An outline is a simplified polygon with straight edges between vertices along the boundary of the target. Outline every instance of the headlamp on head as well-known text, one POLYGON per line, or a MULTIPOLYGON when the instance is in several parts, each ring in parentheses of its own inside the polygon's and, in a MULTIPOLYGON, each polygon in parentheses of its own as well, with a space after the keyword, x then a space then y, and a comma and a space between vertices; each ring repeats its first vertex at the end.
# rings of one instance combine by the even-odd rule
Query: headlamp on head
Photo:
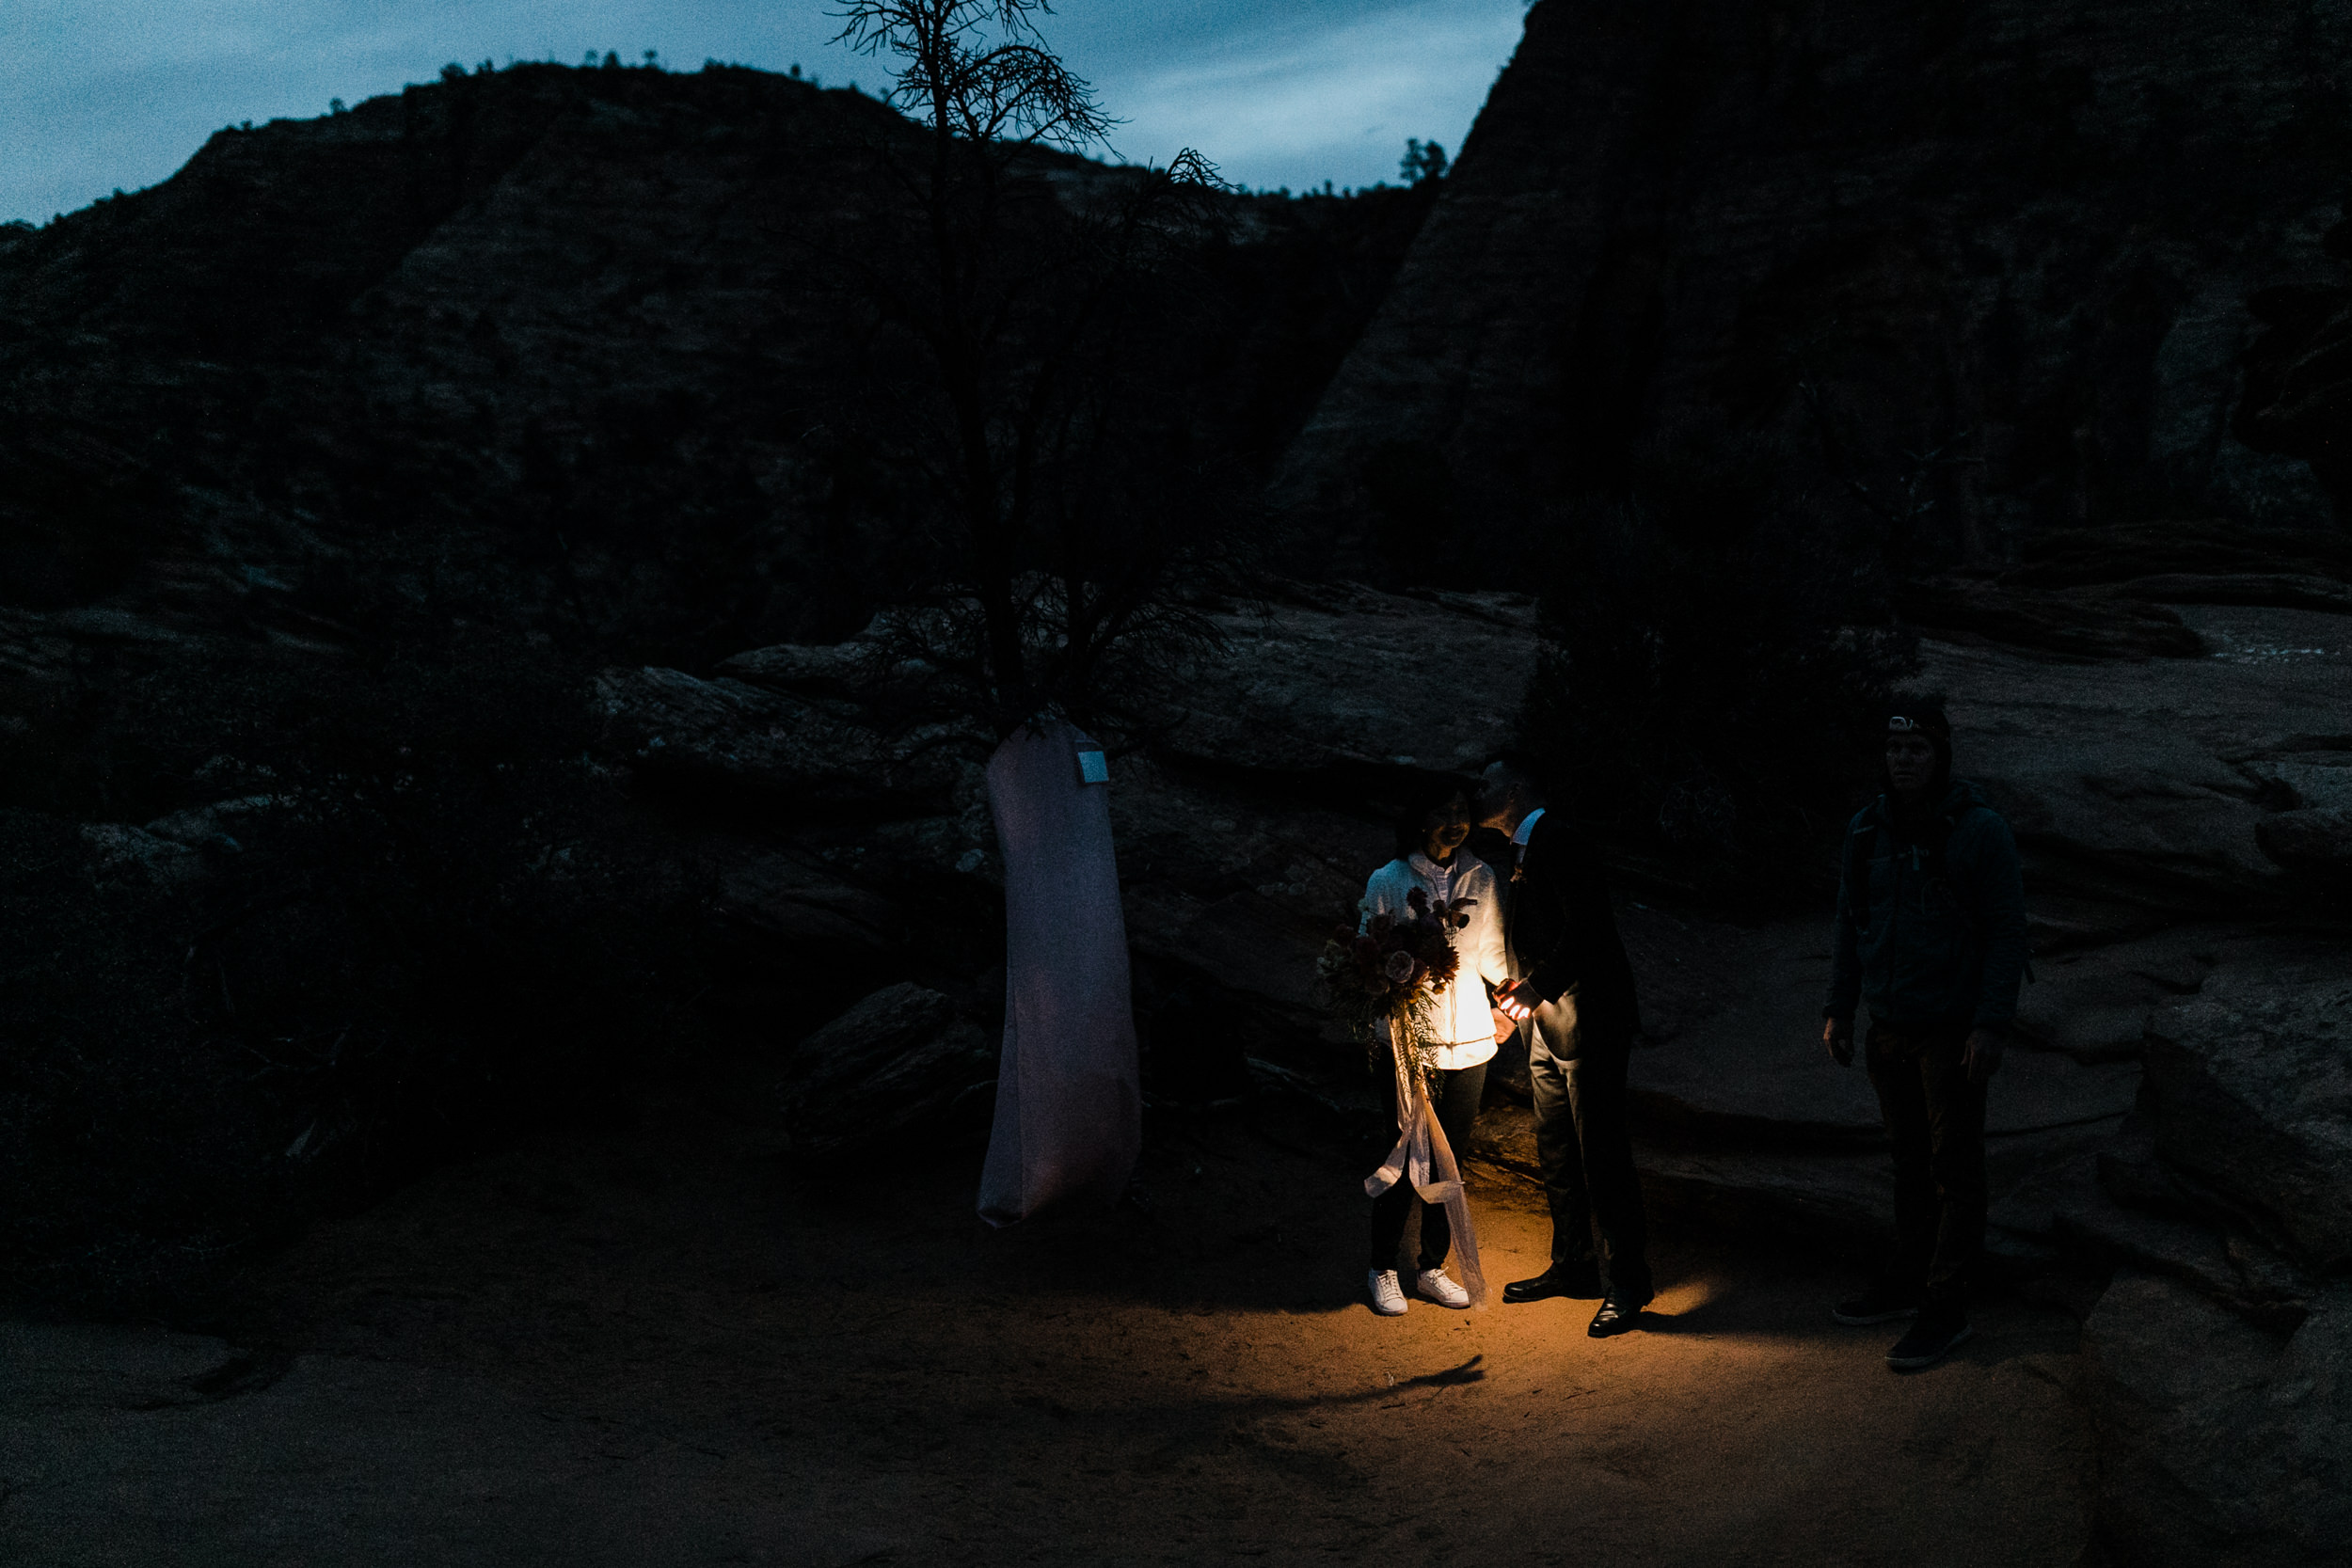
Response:
POLYGON ((1948 744, 1951 732, 1948 719, 1939 704, 1915 704, 1906 705, 1907 710, 1890 714, 1886 721, 1886 733, 1889 736, 1916 736, 1929 739, 1939 747, 1948 744))

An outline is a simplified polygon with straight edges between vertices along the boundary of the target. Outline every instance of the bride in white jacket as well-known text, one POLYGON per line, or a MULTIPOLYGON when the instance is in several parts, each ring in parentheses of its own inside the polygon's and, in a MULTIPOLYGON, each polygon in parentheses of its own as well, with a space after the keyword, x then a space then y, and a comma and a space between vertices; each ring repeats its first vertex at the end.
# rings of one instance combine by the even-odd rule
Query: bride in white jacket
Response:
MULTIPOLYGON (((1452 934, 1459 964, 1455 979, 1438 999, 1432 1032, 1436 1044, 1429 1095, 1439 1127, 1457 1156, 1466 1149, 1490 1061, 1513 1025, 1491 1006, 1489 989, 1507 981, 1500 882, 1491 866, 1462 848, 1471 828, 1471 812, 1465 788, 1448 782, 1423 791, 1396 820, 1397 857, 1372 875, 1362 901, 1359 932, 1378 914, 1406 915, 1409 895, 1417 889, 1432 901, 1473 900, 1468 924, 1452 934)), ((1416 1197, 1410 1180, 1399 1180, 1374 1198, 1368 1288, 1375 1312, 1392 1316, 1407 1309, 1398 1266, 1403 1235, 1416 1197)), ((1459 1308, 1470 1305, 1470 1293, 1443 1271, 1453 1239, 1445 1206, 1422 1202, 1416 1283, 1418 1293, 1439 1305, 1459 1308)), ((1393 1114, 1396 1075, 1385 1051, 1375 1069, 1389 1088, 1393 1114)))

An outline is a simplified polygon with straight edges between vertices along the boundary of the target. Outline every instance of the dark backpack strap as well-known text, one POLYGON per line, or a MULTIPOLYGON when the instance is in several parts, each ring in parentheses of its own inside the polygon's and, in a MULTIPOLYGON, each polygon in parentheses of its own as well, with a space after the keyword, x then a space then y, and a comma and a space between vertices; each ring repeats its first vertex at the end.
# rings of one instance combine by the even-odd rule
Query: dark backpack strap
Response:
POLYGON ((1843 873, 1850 898, 1850 913, 1857 931, 1866 931, 1868 927, 1869 878, 1868 871, 1869 852, 1883 826, 1874 818, 1864 829, 1849 831, 1843 873))
MULTIPOLYGON (((1956 831, 1962 819, 1971 813, 1979 811, 1991 812, 1993 808, 1978 803, 1972 803, 1947 818, 1947 830, 1943 843, 1935 848, 1932 875, 1943 881, 1949 891, 1949 879, 1947 862, 1949 839, 1956 831)), ((1974 912, 1959 900, 1955 891, 1954 903, 1979 942, 1984 941, 1984 932, 1974 912)), ((2036 983, 2037 979, 2029 954, 2024 963, 2024 979, 2026 984, 2036 983)))
POLYGON ((1973 803, 1945 816, 1945 832, 1929 852, 1927 873, 1931 882, 1941 883, 1952 899, 1953 905, 1979 942, 1984 940, 1984 932, 1974 911, 1962 901, 1952 885, 1948 870, 1948 848, 1950 840, 1963 820, 1973 812, 1991 809, 1973 803))
POLYGON ((1941 883, 1947 892, 1951 891, 1948 870, 1948 847, 1961 820, 1974 807, 1964 806, 1958 812, 1941 815, 1944 825, 1943 832, 1924 847, 1925 850, 1923 870, 1931 884, 1941 883))

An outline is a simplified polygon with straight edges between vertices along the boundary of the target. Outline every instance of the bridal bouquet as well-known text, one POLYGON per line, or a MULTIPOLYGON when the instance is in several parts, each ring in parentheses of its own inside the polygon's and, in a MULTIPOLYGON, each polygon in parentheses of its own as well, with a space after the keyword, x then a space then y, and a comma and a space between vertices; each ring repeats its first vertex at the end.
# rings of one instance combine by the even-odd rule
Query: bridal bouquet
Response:
POLYGON ((1451 933, 1468 925, 1470 900, 1432 901, 1419 888, 1409 893, 1407 912, 1375 914, 1361 933, 1340 929, 1327 943, 1317 966, 1317 990, 1327 1011, 1359 1038, 1374 1045, 1389 1037, 1384 1026, 1393 1022, 1397 1038, 1409 1041, 1425 1068, 1432 1042, 1429 1027, 1436 1001, 1454 980, 1459 966, 1451 933))

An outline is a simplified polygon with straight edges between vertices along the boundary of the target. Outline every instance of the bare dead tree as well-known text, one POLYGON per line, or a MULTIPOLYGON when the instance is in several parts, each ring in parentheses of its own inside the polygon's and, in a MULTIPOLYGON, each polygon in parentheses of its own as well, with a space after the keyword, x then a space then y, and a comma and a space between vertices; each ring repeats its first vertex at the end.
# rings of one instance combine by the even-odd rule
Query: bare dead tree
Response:
POLYGON ((874 361, 898 378, 885 400, 886 446, 915 480, 930 570, 918 611, 890 618, 894 654, 952 675, 965 709, 1002 736, 1048 710, 1089 721, 1113 705, 1123 675, 1170 651, 1210 638, 1209 624, 1173 590, 1184 568, 1202 564, 1217 529, 1168 513, 1170 495, 1133 483, 1139 412, 1153 404, 1136 346, 1157 289, 1215 220, 1216 169, 1189 149, 1167 166, 1103 167, 1068 156, 1105 150, 1115 122, 1038 32, 1045 0, 844 0, 838 42, 894 62, 886 102, 914 123, 877 150, 897 189, 898 228, 851 282, 875 311, 874 361))

